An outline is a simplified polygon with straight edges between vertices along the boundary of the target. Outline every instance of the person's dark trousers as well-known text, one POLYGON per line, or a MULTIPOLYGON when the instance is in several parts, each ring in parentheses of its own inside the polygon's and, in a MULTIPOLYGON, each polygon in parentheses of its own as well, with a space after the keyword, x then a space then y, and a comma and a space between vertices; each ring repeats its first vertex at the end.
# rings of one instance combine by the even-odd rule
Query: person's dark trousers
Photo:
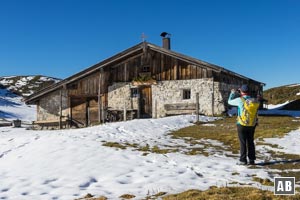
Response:
POLYGON ((243 162, 247 162, 247 152, 249 160, 253 160, 254 161, 256 159, 255 152, 254 138, 255 126, 251 127, 247 126, 243 126, 238 124, 237 127, 238 134, 239 138, 240 146, 240 161, 243 162))

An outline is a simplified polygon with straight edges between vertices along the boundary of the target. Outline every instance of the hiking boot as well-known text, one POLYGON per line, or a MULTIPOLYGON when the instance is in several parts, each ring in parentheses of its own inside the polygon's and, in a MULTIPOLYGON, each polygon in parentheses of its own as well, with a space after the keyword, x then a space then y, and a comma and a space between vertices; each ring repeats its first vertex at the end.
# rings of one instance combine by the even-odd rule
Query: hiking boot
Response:
POLYGON ((250 160, 249 163, 249 165, 255 165, 255 161, 254 160, 250 160))
POLYGON ((245 161, 239 161, 235 164, 240 165, 247 165, 247 162, 245 161))

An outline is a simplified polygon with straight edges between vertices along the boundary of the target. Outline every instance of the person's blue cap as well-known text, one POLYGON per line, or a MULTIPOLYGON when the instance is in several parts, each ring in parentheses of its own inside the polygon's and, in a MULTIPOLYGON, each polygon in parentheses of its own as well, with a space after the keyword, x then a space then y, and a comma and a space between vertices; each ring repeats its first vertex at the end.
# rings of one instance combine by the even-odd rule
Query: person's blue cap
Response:
POLYGON ((243 92, 248 92, 248 85, 245 84, 241 86, 240 90, 243 92))

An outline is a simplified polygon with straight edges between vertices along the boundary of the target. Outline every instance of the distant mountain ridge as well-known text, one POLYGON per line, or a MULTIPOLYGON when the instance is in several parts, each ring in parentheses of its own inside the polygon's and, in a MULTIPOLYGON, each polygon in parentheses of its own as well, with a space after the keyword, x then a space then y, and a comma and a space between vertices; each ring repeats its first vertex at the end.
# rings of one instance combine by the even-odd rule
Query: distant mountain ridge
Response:
POLYGON ((278 87, 267 89, 269 90, 264 91, 263 97, 268 100, 268 104, 274 104, 272 105, 280 104, 284 103, 288 101, 290 102, 292 101, 299 100, 300 98, 300 84, 298 83, 299 84, 294 84, 286 85, 278 87))
POLYGON ((50 85, 58 82, 62 80, 61 79, 50 77, 39 75, 31 75, 29 76, 8 76, 0 77, 0 89, 6 89, 16 94, 21 96, 26 97, 41 89, 50 85))
POLYGON ((61 80, 59 79, 45 76, 37 75, 35 76, 10 76, 0 77, 0 126, 9 124, 12 120, 19 119, 26 122, 30 122, 36 119, 36 105, 26 105, 23 100, 28 96, 41 89, 57 82, 61 80))

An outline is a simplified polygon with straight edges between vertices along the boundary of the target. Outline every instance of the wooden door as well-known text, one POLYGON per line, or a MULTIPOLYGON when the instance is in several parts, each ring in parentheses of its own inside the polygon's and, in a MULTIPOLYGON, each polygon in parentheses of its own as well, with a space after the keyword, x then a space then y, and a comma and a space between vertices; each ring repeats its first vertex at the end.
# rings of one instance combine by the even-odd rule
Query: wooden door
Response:
POLYGON ((98 101, 97 97, 83 98, 73 98, 75 97, 71 98, 71 116, 74 123, 79 127, 87 126, 96 124, 99 120, 98 115, 98 101))
POLYGON ((86 109, 87 111, 87 106, 86 99, 84 98, 71 98, 71 118, 73 122, 74 123, 79 127, 87 126, 87 114, 86 109))
POLYGON ((152 117, 152 93, 151 86, 144 86, 146 87, 142 87, 140 91, 140 99, 141 113, 141 117, 143 118, 152 117))
POLYGON ((98 123, 99 123, 99 119, 98 114, 99 113, 98 106, 98 97, 93 97, 95 98, 89 98, 87 101, 88 122, 88 125, 94 125, 98 123))

